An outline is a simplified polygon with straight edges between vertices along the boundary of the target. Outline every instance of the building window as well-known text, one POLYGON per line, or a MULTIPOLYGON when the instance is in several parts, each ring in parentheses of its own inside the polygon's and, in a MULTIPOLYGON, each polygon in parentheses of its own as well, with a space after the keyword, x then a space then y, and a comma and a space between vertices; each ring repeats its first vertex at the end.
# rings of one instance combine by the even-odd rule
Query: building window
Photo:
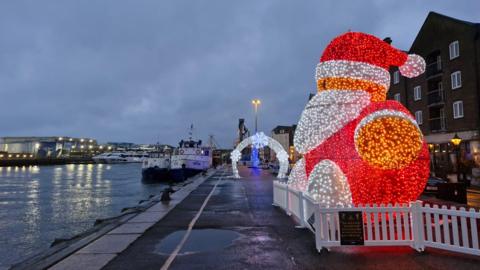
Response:
POLYGON ((454 59, 458 57, 459 57, 459 44, 458 40, 451 43, 450 42, 449 48, 449 52, 450 60, 454 59))
POLYGON ((463 105, 463 101, 455 101, 453 104, 453 117, 454 119, 463 118, 464 116, 463 105))
POLYGON ((415 117, 416 121, 418 124, 418 125, 422 125, 423 123, 423 118, 422 111, 416 111, 415 113, 415 117))
POLYGON ((396 93, 395 95, 394 93, 394 100, 399 101, 397 102, 401 102, 401 100, 400 93, 396 93))
POLYGON ((399 71, 395 71, 393 74, 393 82, 394 84, 398 84, 399 82, 399 71))
POLYGON ((462 85, 461 75, 461 71, 456 71, 451 74, 451 85, 452 89, 456 89, 461 87, 462 85))
POLYGON ((421 99, 421 86, 415 86, 414 89, 414 101, 422 100, 421 99))

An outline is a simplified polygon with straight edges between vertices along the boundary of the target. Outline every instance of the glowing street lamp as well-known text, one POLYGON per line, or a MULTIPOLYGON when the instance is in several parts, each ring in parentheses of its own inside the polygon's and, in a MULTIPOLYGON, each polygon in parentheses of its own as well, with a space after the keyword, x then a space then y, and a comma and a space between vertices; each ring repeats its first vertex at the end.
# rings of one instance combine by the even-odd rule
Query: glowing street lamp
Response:
POLYGON ((463 140, 459 137, 457 133, 456 132, 454 136, 451 140, 451 141, 454 146, 458 146, 461 142, 463 140))
POLYGON ((254 104, 255 116, 255 133, 257 133, 257 129, 258 115, 257 117, 258 113, 258 107, 261 103, 262 102, 258 99, 253 99, 252 102, 253 106, 254 104))
MULTIPOLYGON (((454 137, 450 140, 453 145, 456 152, 456 164, 457 178, 457 182, 460 182, 459 161, 460 163, 460 151, 459 146, 462 140, 458 135, 459 134, 455 133, 454 137)), ((464 180, 463 178, 462 181, 464 180)))

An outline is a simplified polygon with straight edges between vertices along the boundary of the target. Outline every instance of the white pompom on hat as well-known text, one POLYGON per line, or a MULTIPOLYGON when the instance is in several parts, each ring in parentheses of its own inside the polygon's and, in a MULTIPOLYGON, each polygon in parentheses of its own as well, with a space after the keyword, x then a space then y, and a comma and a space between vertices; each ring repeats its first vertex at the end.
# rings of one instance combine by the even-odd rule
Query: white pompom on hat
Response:
POLYGON ((421 56, 414 54, 409 54, 407 59, 403 65, 399 66, 399 70, 402 75, 406 77, 411 78, 416 77, 425 72, 425 69, 426 65, 425 61, 421 56))

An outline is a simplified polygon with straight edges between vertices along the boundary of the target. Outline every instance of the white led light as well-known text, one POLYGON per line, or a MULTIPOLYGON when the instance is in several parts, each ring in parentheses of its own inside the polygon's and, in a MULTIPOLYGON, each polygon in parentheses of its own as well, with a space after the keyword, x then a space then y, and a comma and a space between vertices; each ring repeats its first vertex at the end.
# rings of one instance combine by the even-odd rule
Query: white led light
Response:
POLYGON ((308 180, 305 169, 305 160, 306 159, 302 158, 296 162, 291 171, 288 180, 287 184, 291 187, 306 193, 308 184, 308 180))
POLYGON ((258 149, 261 148, 262 148, 268 145, 268 137, 262 132, 258 132, 252 136, 252 143, 254 147, 258 149))
POLYGON ((320 145, 326 139, 345 126, 349 122, 358 117, 360 113, 370 102, 370 96, 366 91, 352 90, 329 90, 320 92, 311 99, 302 113, 301 117, 294 135, 294 145, 298 152, 304 154, 320 145))
POLYGON ((275 152, 280 165, 279 172, 276 178, 285 178, 288 170, 288 153, 285 151, 280 143, 272 138, 267 136, 262 132, 260 132, 243 140, 243 141, 239 143, 235 149, 231 152, 230 157, 232 161, 232 171, 235 178, 240 178, 237 166, 237 162, 241 159, 241 151, 249 145, 253 145, 258 148, 267 146, 275 152))
POLYGON ((309 177, 308 190, 309 195, 324 207, 333 207, 337 206, 344 207, 348 207, 352 205, 352 198, 347 179, 339 167, 331 160, 325 159, 318 163, 314 168, 309 177))

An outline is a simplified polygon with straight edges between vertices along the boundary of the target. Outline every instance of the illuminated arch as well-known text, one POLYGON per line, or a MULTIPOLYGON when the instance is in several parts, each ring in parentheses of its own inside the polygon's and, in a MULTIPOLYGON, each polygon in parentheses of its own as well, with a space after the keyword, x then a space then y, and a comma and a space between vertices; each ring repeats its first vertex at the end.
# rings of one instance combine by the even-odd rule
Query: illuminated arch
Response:
POLYGON ((230 157, 232 161, 232 166, 233 174, 235 178, 240 178, 239 173, 237 167, 237 163, 241 157, 241 152, 246 146, 253 145, 254 147, 261 148, 267 146, 275 152, 280 165, 279 171, 277 177, 278 178, 285 178, 288 168, 288 155, 280 143, 274 139, 265 135, 262 131, 252 136, 245 139, 237 145, 237 146, 231 153, 230 157))

